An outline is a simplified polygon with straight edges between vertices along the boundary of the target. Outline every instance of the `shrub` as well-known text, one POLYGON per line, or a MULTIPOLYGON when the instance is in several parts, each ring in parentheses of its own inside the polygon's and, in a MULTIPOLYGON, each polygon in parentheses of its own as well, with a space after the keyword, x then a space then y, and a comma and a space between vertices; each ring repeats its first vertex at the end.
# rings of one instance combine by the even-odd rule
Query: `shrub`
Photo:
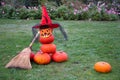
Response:
POLYGON ((119 16, 114 14, 109 14, 111 22, 112 21, 119 20, 119 16))
POLYGON ((56 11, 57 11, 57 18, 61 18, 66 19, 68 14, 68 8, 66 6, 62 5, 63 6, 58 7, 56 11))
POLYGON ((8 5, 4 5, 1 9, 0 11, 2 19, 3 18, 10 18, 14 17, 13 13, 15 12, 15 8, 11 7, 13 6, 8 5))
POLYGON ((57 17, 57 13, 56 8, 53 8, 49 9, 49 14, 52 19, 56 19, 57 17))
POLYGON ((41 14, 41 10, 40 9, 36 11, 36 15, 35 16, 34 15, 35 19, 40 19, 42 15, 41 14))
POLYGON ((56 19, 57 17, 57 11, 56 10, 52 10, 51 12, 50 10, 50 16, 52 19, 56 19))
POLYGON ((17 11, 19 11, 19 15, 18 15, 20 19, 27 19, 28 17, 28 10, 25 8, 21 8, 17 11))
POLYGON ((101 17, 102 15, 101 20, 104 21, 109 21, 110 19, 109 14, 108 14, 104 11, 102 9, 101 13, 101 17))
POLYGON ((40 19, 41 15, 41 11, 39 10, 30 9, 29 11, 28 9, 28 18, 33 19, 40 19))
POLYGON ((91 15, 91 19, 93 20, 100 21, 101 19, 101 13, 100 13, 96 11, 97 12, 93 12, 95 13, 91 15))
POLYGON ((68 13, 66 21, 67 20, 78 20, 78 14, 74 15, 73 13, 68 13))
POLYGON ((70 8, 69 10, 68 8, 68 14, 67 12, 66 16, 67 19, 65 20, 78 20, 79 18, 79 14, 74 14, 74 12, 72 8, 70 8))
MULTIPOLYGON (((53 6, 49 5, 46 6, 48 11, 51 18, 52 19, 67 20, 85 20, 90 19, 99 21, 103 20, 104 21, 109 21, 118 20, 119 18, 120 17, 116 14, 111 13, 107 13, 107 10, 106 12, 104 7, 100 8, 99 8, 96 6, 91 7, 87 7, 87 10, 83 9, 85 8, 76 9, 74 7, 70 7, 68 6, 62 5, 58 7, 53 6), (99 10, 100 9, 102 10, 99 10)), ((28 19, 26 18, 33 19, 40 19, 41 17, 41 6, 40 6, 37 8, 32 9, 22 8, 16 9, 13 7, 9 5, 5 5, 1 7, 0 10, 0 17, 3 18, 11 18, 24 19, 28 19)))
POLYGON ((91 18, 91 20, 98 21, 102 20, 101 19, 101 14, 102 13, 98 12, 98 10, 96 6, 92 6, 94 7, 89 8, 88 15, 89 13, 89 18, 91 18))
POLYGON ((0 8, 0 18, 2 18, 2 8, 0 8))
POLYGON ((84 11, 86 12, 82 12, 81 15, 81 19, 84 20, 89 19, 89 15, 88 11, 84 11))

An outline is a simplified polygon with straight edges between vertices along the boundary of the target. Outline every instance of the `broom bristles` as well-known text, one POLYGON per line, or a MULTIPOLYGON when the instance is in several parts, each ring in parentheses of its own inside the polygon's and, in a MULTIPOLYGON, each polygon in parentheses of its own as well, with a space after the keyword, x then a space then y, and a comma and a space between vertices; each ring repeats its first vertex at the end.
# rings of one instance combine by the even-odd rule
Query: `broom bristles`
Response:
POLYGON ((19 54, 12 58, 10 62, 4 67, 7 68, 16 68, 27 69, 31 69, 32 67, 30 61, 30 55, 31 51, 30 47, 23 49, 19 54))

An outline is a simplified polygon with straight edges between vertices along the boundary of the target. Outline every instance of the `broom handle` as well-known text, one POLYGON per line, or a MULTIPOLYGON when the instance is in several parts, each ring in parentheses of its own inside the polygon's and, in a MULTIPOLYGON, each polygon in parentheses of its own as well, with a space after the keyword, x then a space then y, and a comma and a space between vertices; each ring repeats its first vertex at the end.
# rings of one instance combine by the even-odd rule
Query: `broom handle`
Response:
POLYGON ((39 34, 39 30, 33 39, 29 46, 31 48, 34 42, 38 36, 39 34))

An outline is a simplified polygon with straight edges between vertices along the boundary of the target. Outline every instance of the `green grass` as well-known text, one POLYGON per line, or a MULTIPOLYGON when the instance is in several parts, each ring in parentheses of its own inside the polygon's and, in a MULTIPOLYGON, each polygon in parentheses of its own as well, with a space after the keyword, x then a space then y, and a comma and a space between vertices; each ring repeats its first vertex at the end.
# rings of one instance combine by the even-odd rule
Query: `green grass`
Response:
MULTIPOLYGON (((86 21, 56 21, 58 22, 63 26, 68 35, 68 41, 63 41, 63 37, 58 29, 55 30, 55 38, 56 38, 54 42, 57 46, 57 50, 62 50, 68 53, 70 59, 66 62, 60 63, 51 62, 50 64, 46 65, 38 65, 33 62, 32 63, 32 67, 34 67, 30 70, 12 69, 6 69, 5 66, 15 55, 23 49, 28 46, 32 38, 32 36, 31 27, 37 23, 39 23, 39 20, 16 20, 0 19, 0 80, 120 80, 120 23, 119 21, 113 22, 102 22, 90 21, 92 22, 86 21), (93 68, 94 64, 99 61, 105 61, 111 64, 113 70, 109 73, 104 73, 106 74, 96 72, 93 68)), ((39 50, 40 44, 38 43, 34 43, 33 48, 34 53, 38 50, 39 50)))

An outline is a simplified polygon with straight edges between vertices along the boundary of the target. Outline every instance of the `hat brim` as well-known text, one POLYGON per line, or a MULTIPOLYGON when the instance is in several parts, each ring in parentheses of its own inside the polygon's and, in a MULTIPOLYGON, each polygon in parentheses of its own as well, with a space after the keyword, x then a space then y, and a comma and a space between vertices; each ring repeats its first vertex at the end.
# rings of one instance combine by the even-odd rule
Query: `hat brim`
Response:
POLYGON ((59 27, 59 24, 40 24, 39 27, 40 28, 44 26, 47 26, 51 28, 55 28, 59 27))

